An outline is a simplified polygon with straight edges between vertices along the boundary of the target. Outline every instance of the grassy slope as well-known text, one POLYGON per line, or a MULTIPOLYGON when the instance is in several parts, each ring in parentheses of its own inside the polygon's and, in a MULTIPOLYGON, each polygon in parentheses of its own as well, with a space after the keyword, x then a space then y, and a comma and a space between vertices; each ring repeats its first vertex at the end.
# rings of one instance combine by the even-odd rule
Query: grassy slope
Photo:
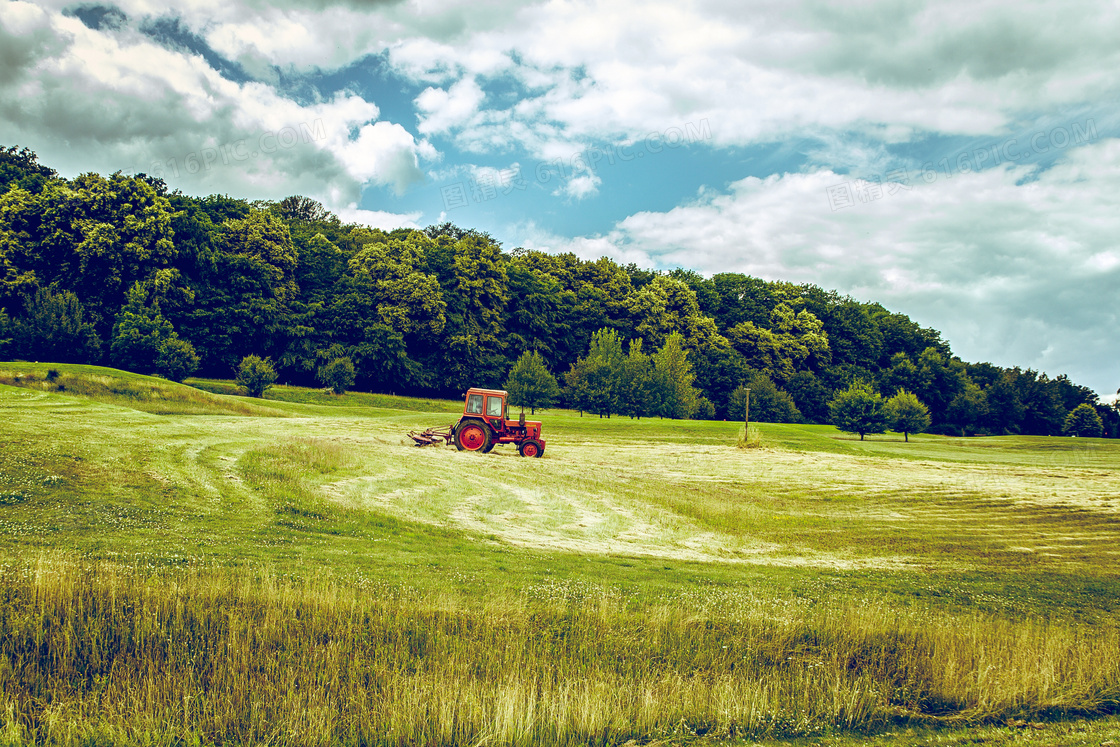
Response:
MULTIPOLYGON (((526 461, 504 446, 487 456, 407 446, 404 431, 452 422, 456 403, 355 394, 340 397, 280 386, 267 401, 251 401, 106 369, 55 365, 61 376, 47 384, 47 365, 0 363, 0 549, 17 559, 60 550, 163 567, 265 564, 282 577, 326 570, 336 576, 473 595, 507 592, 543 596, 578 589, 610 588, 636 605, 732 592, 817 602, 876 597, 897 606, 994 613, 1016 619, 1043 617, 1115 626, 1120 443, 1090 439, 914 437, 909 444, 890 434, 860 442, 825 426, 762 425, 765 449, 744 451, 733 447, 738 424, 593 418, 564 411, 539 412, 549 444, 545 459, 526 461)), ((228 384, 196 382, 214 392, 228 384)))

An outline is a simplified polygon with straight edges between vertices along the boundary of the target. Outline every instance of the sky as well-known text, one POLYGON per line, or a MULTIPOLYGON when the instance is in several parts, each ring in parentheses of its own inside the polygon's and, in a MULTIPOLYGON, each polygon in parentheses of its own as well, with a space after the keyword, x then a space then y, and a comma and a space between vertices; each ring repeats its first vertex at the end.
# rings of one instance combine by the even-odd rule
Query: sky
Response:
POLYGON ((491 2, 448 0, 125 0, 112 4, 0 0, 0 145, 27 146, 67 178, 88 171, 154 174, 188 194, 273 199, 298 194, 316 198, 346 221, 384 228, 421 227, 445 221, 488 232, 508 250, 518 247, 612 259, 644 268, 746 273, 766 279, 815 284, 907 314, 920 324, 940 330, 960 358, 1063 374, 1107 397, 1120 385, 1120 6, 1112 2, 728 0, 491 2))

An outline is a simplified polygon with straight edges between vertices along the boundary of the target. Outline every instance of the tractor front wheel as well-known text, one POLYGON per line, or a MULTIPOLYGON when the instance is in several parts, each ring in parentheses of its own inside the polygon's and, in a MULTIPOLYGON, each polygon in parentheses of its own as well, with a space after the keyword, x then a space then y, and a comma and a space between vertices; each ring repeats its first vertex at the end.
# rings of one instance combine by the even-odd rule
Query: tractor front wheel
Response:
POLYGON ((458 450, 480 451, 486 454, 492 447, 490 430, 482 423, 475 421, 468 421, 457 428, 455 434, 455 444, 458 450))
POLYGON ((533 457, 538 458, 542 456, 544 448, 542 444, 535 440, 526 440, 519 445, 518 449, 521 456, 526 457, 533 457))

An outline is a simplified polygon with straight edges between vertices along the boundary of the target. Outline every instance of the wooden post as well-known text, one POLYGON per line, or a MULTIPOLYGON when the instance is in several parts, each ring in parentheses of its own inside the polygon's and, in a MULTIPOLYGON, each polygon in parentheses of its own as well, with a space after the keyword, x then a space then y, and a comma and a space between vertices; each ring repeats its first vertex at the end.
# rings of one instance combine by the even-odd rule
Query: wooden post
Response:
POLYGON ((749 427, 749 406, 750 388, 746 388, 745 418, 745 426, 744 437, 747 438, 747 430, 749 427))

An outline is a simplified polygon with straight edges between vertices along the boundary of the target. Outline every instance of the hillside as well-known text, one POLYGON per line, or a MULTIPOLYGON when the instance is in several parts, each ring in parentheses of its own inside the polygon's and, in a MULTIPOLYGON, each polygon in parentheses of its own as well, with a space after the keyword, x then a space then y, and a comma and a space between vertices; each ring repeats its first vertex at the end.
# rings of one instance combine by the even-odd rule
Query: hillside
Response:
POLYGON ((888 434, 860 441, 825 425, 762 424, 762 449, 736 448, 738 423, 583 417, 564 409, 540 412, 549 446, 544 459, 522 459, 508 446, 487 454, 410 446, 404 431, 454 421, 456 403, 282 388, 267 400, 249 400, 93 366, 0 364, 0 591, 6 598, 0 692, 11 704, 5 734, 38 734, 62 743, 143 744, 258 742, 475 744, 488 733, 502 744, 611 744, 658 738, 684 743, 831 735, 834 744, 861 744, 858 734, 891 732, 917 744, 943 738, 1022 744, 1079 744, 1077 735, 1117 736, 1120 721, 1064 722, 1051 718, 1115 713, 1120 706, 1117 553, 1120 448, 1115 440, 1012 437, 964 439, 888 434))

